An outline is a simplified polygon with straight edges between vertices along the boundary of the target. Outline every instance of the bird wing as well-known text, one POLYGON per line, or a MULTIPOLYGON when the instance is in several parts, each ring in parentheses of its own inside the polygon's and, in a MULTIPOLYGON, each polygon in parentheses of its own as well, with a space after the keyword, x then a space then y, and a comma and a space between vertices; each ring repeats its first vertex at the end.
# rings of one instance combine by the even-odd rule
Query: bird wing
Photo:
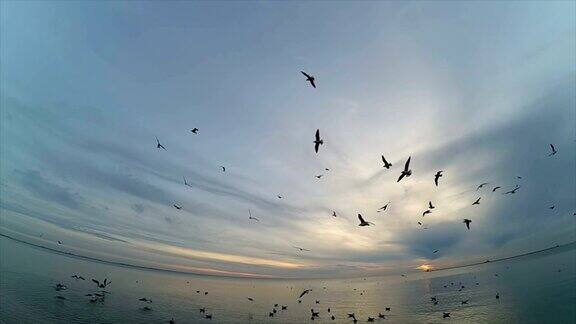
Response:
POLYGON ((384 156, 382 154, 381 157, 384 164, 387 164, 387 162, 384 156))
POLYGON ((315 137, 316 141, 320 141, 320 135, 319 130, 318 128, 315 134, 315 137))
POLYGON ((405 164, 404 169, 406 171, 410 170, 409 169, 409 166, 411 158, 412 157, 409 157, 405 164))
POLYGON ((553 152, 555 151, 555 148, 553 144, 550 144, 550 146, 553 152))
POLYGON ((301 71, 302 74, 308 78, 310 78, 310 75, 303 71, 301 71))
POLYGON ((358 219, 359 219, 361 223, 365 223, 366 222, 363 218, 361 214, 358 214, 358 219))
POLYGON ((310 82, 314 89, 315 87, 316 89, 315 83, 313 79, 310 79, 310 82))
POLYGON ((99 281, 95 279, 92 279, 92 282, 97 283, 95 284, 99 285, 99 281))
POLYGON ((319 144, 317 141, 315 144, 315 152, 317 153, 319 148, 319 144))
POLYGON ((405 173, 402 173, 399 177, 397 181, 398 183, 405 175, 405 173))
POLYGON ((437 173, 434 180, 436 186, 438 186, 438 181, 439 177, 437 173))

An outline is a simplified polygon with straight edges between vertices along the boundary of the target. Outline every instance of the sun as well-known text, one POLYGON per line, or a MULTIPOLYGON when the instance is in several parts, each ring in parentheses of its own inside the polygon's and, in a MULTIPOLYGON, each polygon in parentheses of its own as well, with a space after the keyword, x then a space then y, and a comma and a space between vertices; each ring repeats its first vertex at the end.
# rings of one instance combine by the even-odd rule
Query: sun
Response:
POLYGON ((427 272, 431 271, 432 269, 433 271, 433 267, 432 266, 427 264, 424 264, 419 266, 415 269, 421 270, 427 272))

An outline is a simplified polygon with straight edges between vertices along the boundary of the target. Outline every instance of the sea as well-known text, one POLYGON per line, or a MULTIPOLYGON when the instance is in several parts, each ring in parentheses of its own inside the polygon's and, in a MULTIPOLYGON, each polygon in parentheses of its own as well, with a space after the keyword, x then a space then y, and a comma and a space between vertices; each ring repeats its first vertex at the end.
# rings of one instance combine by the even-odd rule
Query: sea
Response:
POLYGON ((352 312, 359 323, 368 322, 370 317, 381 323, 576 323, 576 253, 575 244, 508 260, 446 270, 411 274, 404 277, 399 275, 376 277, 337 279, 261 279, 220 277, 140 269, 103 263, 57 253, 1 236, 0 241, 0 323, 168 323, 172 320, 176 323, 353 323, 352 312), (91 279, 102 280, 112 281, 102 292, 91 279), (54 287, 59 283, 67 287, 57 292, 54 287), (299 300, 298 296, 306 289, 312 290, 299 300), (86 280, 74 279, 71 275, 81 275, 86 280), (318 313, 318 317, 311 318, 311 309, 318 313), (152 302, 139 301, 143 297, 152 302))

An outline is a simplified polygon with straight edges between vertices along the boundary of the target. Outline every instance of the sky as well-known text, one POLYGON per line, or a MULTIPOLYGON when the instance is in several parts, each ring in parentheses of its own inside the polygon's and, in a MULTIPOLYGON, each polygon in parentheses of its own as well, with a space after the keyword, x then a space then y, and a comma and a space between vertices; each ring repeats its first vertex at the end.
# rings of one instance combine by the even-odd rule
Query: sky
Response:
POLYGON ((113 261, 206 274, 266 277, 340 277, 406 272, 426 263, 438 267, 535 250, 576 240, 576 6, 575 2, 262 2, 52 2, 1 1, 0 6, 0 122, 0 232, 64 251, 113 261), (412 176, 396 182, 405 161, 410 155, 412 176), (325 143, 316 154, 313 143, 315 130, 319 128, 325 143), (316 90, 308 85, 300 70, 316 76, 316 90), (376 225, 359 228, 357 213, 376 225), (436 207, 431 214, 421 217, 431 200, 436 207), (444 170, 438 188, 434 184, 434 173, 444 170), (383 169, 381 154, 394 166, 383 169), (156 149, 156 135, 167 150, 156 149), (519 184, 517 194, 502 194, 519 184), (559 152, 549 157, 551 142, 559 152), (470 231, 461 221, 472 219, 470 231), (386 212, 376 211, 390 201, 386 212), (248 220, 249 211, 260 221, 248 220), (480 205, 471 205, 480 196, 480 205))

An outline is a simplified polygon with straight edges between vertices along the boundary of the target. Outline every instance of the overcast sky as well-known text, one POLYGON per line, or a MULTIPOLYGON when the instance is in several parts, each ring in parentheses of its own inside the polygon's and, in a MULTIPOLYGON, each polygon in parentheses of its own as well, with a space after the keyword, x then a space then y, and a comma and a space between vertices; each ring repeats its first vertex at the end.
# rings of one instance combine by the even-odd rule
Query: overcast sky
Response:
POLYGON ((406 271, 424 263, 440 266, 539 249, 576 240, 576 216, 576 6, 574 2, 269 2, 41 2, 1 2, 1 224, 1 232, 67 251, 113 260, 203 273, 276 276, 339 276, 406 271), (396 182, 405 161, 411 155, 413 176, 396 182), (316 155, 312 141, 318 127, 325 142, 316 155), (316 75, 316 90, 305 82, 300 70, 316 75), (376 226, 358 227, 358 212, 376 226), (394 165, 389 170, 382 168, 381 153, 394 165), (444 170, 439 187, 434 186, 434 173, 444 170), (429 200, 437 207, 423 218, 429 200), (167 150, 156 150, 156 135, 167 150), (517 194, 502 194, 519 184, 517 194), (549 157, 551 142, 559 152, 549 157), (249 221, 248 210, 261 221, 249 221), (471 231, 461 222, 471 218, 471 231), (388 211, 376 213, 388 201, 388 211), (310 252, 300 252, 292 246, 307 248, 310 252), (479 207, 471 204, 482 196, 479 207))

